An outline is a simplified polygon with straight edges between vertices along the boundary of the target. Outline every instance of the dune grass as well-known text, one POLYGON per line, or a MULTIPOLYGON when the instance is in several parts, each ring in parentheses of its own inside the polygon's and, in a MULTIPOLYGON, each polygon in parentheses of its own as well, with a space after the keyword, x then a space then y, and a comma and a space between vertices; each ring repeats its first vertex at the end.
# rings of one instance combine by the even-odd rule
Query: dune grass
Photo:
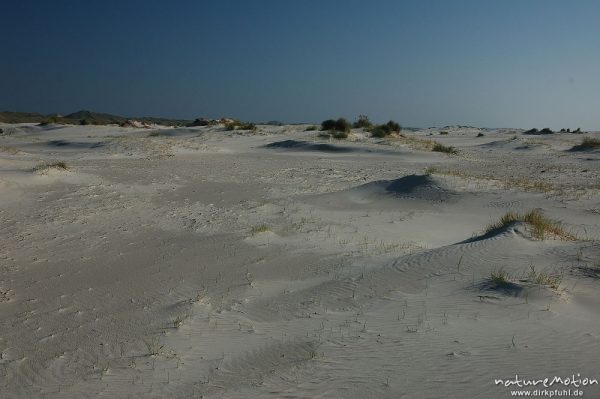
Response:
POLYGON ((438 167, 428 167, 426 170, 427 175, 436 174, 459 177, 465 179, 474 179, 492 181, 498 182, 508 189, 513 188, 520 188, 527 191, 549 193, 556 190, 556 187, 549 183, 527 177, 517 177, 505 178, 488 174, 478 174, 466 171, 456 170, 442 169, 438 167))
POLYGON ((496 269, 491 271, 490 276, 490 281, 496 285, 497 286, 506 286, 510 284, 510 277, 508 273, 502 269, 496 269))
POLYGON ((576 145, 572 148, 572 150, 579 151, 591 150, 600 149, 600 139, 596 138, 587 137, 583 139, 583 140, 580 144, 576 145))
POLYGON ((431 150, 435 152, 440 152, 455 155, 459 152, 458 151, 457 149, 451 146, 446 146, 440 143, 435 142, 432 147, 431 150))
POLYGON ((262 233, 270 231, 270 229, 266 224, 262 224, 257 226, 252 227, 251 232, 253 234, 262 233))
POLYGON ((2 152, 14 155, 19 153, 19 151, 17 148, 10 146, 0 146, 0 152, 2 152))
POLYGON ((563 277, 563 273, 548 273, 541 271, 537 271, 532 264, 528 273, 525 278, 530 282, 535 284, 548 286, 554 289, 558 289, 562 281, 563 277))
POLYGON ((483 233, 487 234, 499 230, 514 222, 525 222, 531 229, 532 234, 536 239, 544 240, 547 236, 549 234, 564 240, 575 240, 576 236, 566 231, 560 222, 546 217, 538 210, 532 210, 525 214, 521 214, 511 211, 502 216, 499 220, 488 225, 483 233))
MULTIPOLYGON (((525 274, 523 278, 518 280, 522 282, 526 281, 533 284, 547 286, 553 289, 558 290, 563 278, 563 273, 550 273, 536 270, 532 264, 529 269, 525 274)), ((506 287, 511 285, 516 279, 515 275, 512 275, 501 268, 499 269, 495 269, 490 272, 489 281, 497 287, 506 287)))
POLYGON ((38 165, 33 168, 33 172, 46 172, 50 170, 50 169, 63 170, 69 170, 69 168, 67 164, 63 161, 57 161, 59 162, 40 164, 38 165))
POLYGON ((254 123, 248 122, 244 122, 235 120, 224 124, 227 131, 242 130, 253 131, 251 132, 257 131, 257 127, 254 123))

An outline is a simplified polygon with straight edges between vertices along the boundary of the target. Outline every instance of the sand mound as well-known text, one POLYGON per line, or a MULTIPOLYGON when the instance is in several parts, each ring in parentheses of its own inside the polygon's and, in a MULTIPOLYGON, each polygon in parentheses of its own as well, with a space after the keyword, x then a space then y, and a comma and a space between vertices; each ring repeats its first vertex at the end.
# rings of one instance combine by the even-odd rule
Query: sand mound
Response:
POLYGON ((381 207, 381 209, 398 208, 399 201, 406 200, 411 201, 411 207, 419 207, 419 204, 430 204, 447 202, 458 198, 458 194, 454 192, 430 176, 426 175, 409 175, 393 180, 381 180, 368 183, 342 191, 324 194, 313 197, 313 201, 324 206, 337 208, 362 206, 375 207, 381 207))

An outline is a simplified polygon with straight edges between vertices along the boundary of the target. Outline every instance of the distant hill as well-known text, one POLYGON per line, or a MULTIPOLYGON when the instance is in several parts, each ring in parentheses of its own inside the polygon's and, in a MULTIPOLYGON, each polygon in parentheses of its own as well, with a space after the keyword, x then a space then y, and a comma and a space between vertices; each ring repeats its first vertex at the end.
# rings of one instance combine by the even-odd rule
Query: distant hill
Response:
POLYGON ((104 113, 100 113, 86 110, 82 110, 63 116, 55 114, 50 114, 46 115, 38 113, 18 112, 0 112, 0 123, 46 123, 103 125, 114 124, 121 124, 128 120, 136 120, 141 122, 158 124, 170 126, 177 125, 188 125, 192 121, 186 120, 151 117, 126 117, 104 113))

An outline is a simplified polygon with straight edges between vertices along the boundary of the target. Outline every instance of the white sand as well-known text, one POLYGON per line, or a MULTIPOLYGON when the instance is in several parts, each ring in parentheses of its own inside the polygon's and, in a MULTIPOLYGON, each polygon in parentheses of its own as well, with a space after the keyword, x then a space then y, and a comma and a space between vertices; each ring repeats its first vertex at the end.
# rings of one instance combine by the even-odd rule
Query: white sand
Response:
MULTIPOLYGON (((357 130, 348 140, 329 141, 299 126, 260 126, 258 133, 223 131, 222 127, 154 130, 159 134, 149 138, 149 129, 21 125, 0 125, 6 133, 0 136, 0 398, 507 398, 511 389, 494 385, 494 379, 580 376, 600 379, 600 247, 600 151, 567 151, 584 136, 572 134, 527 136, 515 130, 427 129, 406 135, 434 140, 459 148, 457 157, 428 151, 413 141, 371 139, 357 130), (579 240, 535 239, 527 225, 518 223, 478 240, 487 224, 510 210, 522 212, 539 209, 579 236, 579 240), (525 279, 530 264, 540 271, 564 275, 557 290, 525 279), (490 283, 490 271, 500 269, 512 274, 512 283, 503 288, 490 283), (64 161, 70 169, 33 172, 35 165, 64 161)), ((582 387, 586 397, 600 397, 600 387, 582 387)))

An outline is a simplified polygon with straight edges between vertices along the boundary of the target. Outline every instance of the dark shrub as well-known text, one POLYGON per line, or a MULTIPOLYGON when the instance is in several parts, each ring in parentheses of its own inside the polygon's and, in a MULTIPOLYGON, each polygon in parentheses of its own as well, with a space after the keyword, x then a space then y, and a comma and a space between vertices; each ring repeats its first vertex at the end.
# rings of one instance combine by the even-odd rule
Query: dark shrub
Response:
POLYGON ((196 118, 193 122, 188 125, 188 126, 192 127, 203 126, 209 126, 210 122, 210 121, 204 118, 196 118))
POLYGON ((80 121, 80 125, 89 125, 90 123, 91 122, 86 119, 81 119, 80 121))
POLYGON ((381 138, 388 136, 392 132, 389 126, 387 125, 378 125, 371 130, 372 137, 376 137, 381 138))
POLYGON ((324 131, 334 130, 336 125, 336 121, 332 119, 330 119, 323 121, 321 124, 321 130, 324 131))
POLYGON ((485 135, 483 133, 479 132, 477 135, 477 137, 482 137, 485 135))
POLYGON ((334 131, 331 134, 332 137, 338 139, 344 139, 348 137, 348 132, 342 131, 336 131, 338 130, 334 131))
POLYGON ((368 129, 372 127, 373 126, 368 117, 369 116, 363 115, 359 115, 358 119, 353 125, 354 128, 363 128, 368 129))
POLYGON ((600 149, 600 138, 595 138, 587 137, 583 139, 583 140, 580 144, 576 145, 570 150, 575 151, 595 150, 600 149))
POLYGON ((349 133, 351 129, 351 124, 347 120, 343 118, 339 118, 337 121, 332 119, 326 120, 321 123, 321 131, 336 131, 349 133))
POLYGON ((241 130, 245 130, 256 131, 257 129, 256 125, 254 123, 250 123, 249 122, 245 123, 240 123, 237 127, 241 130))
POLYGON ((450 146, 446 146, 439 143, 435 143, 432 148, 432 151, 437 152, 441 152, 451 154, 457 154, 458 152, 454 147, 450 146))
POLYGON ((347 120, 343 118, 339 118, 335 123, 335 130, 341 132, 349 133, 351 129, 351 125, 347 120))
POLYGON ((317 126, 313 125, 309 126, 304 130, 307 131, 315 131, 317 130, 317 126))
POLYGON ((391 132, 401 133, 401 125, 396 122, 392 120, 389 120, 386 125, 390 128, 391 132))

